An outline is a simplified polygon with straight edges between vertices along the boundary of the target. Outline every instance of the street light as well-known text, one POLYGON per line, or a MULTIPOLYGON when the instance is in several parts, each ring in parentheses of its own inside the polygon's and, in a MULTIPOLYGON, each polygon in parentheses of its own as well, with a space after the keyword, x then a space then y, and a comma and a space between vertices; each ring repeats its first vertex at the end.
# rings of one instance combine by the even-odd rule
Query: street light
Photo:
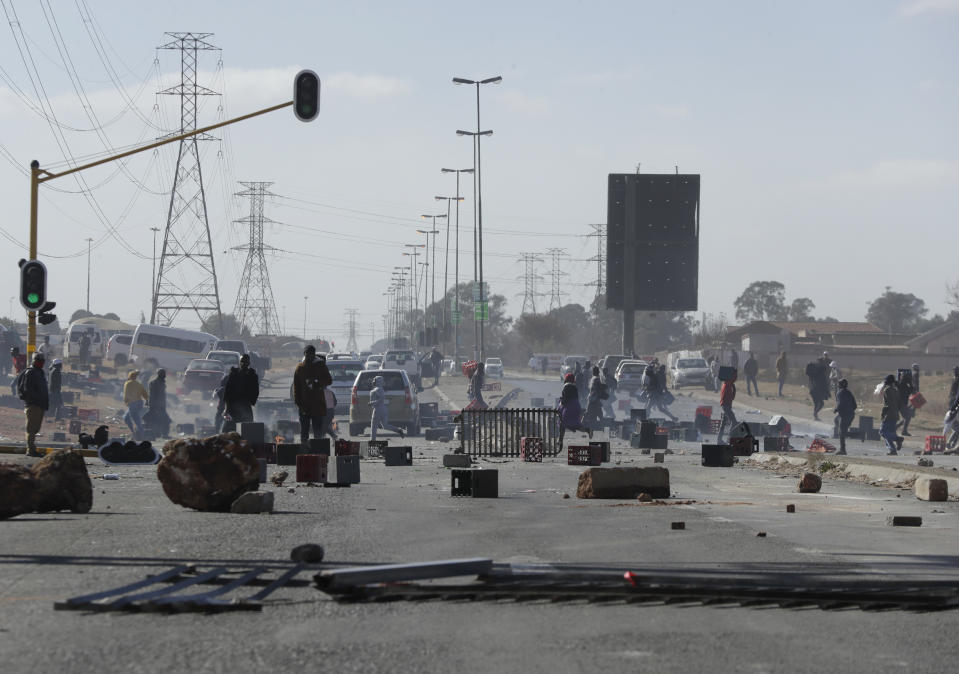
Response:
MULTIPOLYGON (((486 84, 499 84, 502 80, 501 75, 479 80, 472 80, 464 78, 454 77, 452 81, 456 84, 476 85, 476 102, 477 124, 475 133, 458 130, 457 135, 468 135, 474 137, 474 166, 476 170, 474 177, 475 193, 476 225, 478 241, 479 293, 481 308, 486 300, 485 291, 483 283, 482 226, 481 170, 481 137, 485 135, 492 135, 492 131, 481 131, 480 104, 480 86, 486 84)), ((485 360, 484 329, 482 319, 479 326, 480 347, 479 360, 485 360)))
POLYGON ((304 308, 303 331, 303 338, 305 342, 307 338, 306 335, 306 326, 307 310, 307 306, 308 296, 304 296, 304 308))
MULTIPOLYGON (((427 243, 426 257, 430 260, 429 235, 433 235, 433 251, 430 265, 431 267, 431 300, 430 305, 433 311, 433 327, 436 328, 435 311, 435 265, 436 243, 436 234, 440 233, 435 227, 435 222, 437 218, 448 218, 447 214, 432 215, 428 214, 424 214, 420 216, 425 219, 432 219, 433 229, 429 230, 415 230, 419 233, 427 235, 426 239, 427 243)), ((424 312, 424 323, 426 323, 426 312, 424 312)), ((439 340, 427 340, 437 342, 439 340)))
MULTIPOLYGON (((456 173, 456 217, 455 240, 455 260, 454 287, 455 309, 459 315, 454 323, 454 359, 457 364, 459 363, 459 350, 460 346, 459 325, 462 318, 462 314, 459 308, 459 294, 458 296, 459 277, 459 202, 463 200, 460 196, 460 173, 474 173, 474 168, 462 169, 441 168, 442 173, 456 173)), ((476 327, 474 322, 474 345, 476 341, 475 337, 476 327)), ((474 247, 474 264, 475 262, 475 245, 474 247)), ((475 275, 475 263, 474 265, 474 277, 475 275)))
POLYGON ((415 266, 416 262, 416 258, 419 254, 417 249, 426 247, 422 244, 405 244, 404 247, 412 249, 412 252, 404 252, 403 255, 410 257, 410 342, 410 348, 413 348, 414 342, 414 319, 415 309, 418 309, 418 290, 415 283, 416 277, 415 266), (415 306, 414 303, 414 292, 415 294, 415 306))
POLYGON ((450 202, 454 200, 459 201, 463 199, 457 197, 435 196, 434 199, 438 201, 447 201, 446 226, 446 246, 444 272, 443 301, 443 316, 444 340, 448 339, 449 329, 449 317, 448 306, 449 302, 448 273, 450 226, 450 213, 451 207, 450 202))

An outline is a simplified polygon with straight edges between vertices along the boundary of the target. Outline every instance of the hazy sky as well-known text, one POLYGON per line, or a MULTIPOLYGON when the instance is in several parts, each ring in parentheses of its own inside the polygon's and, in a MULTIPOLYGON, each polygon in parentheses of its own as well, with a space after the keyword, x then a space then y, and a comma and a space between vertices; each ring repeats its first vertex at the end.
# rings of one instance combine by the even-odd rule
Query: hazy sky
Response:
MULTIPOLYGON (((241 181, 273 181, 266 242, 280 250, 269 257, 276 304, 289 333, 303 330, 303 295, 309 296, 308 333, 342 339, 346 307, 359 308, 361 329, 381 332, 391 270, 406 263, 401 245, 421 241, 419 214, 446 212, 433 196, 454 194, 455 178, 439 170, 472 166, 472 142, 454 135, 457 128, 476 129, 474 89, 451 84, 451 77, 504 77, 482 91, 483 128, 495 131, 482 145, 485 272, 493 292, 507 295, 514 316, 522 305, 519 254, 558 246, 568 251, 562 287, 568 301, 590 302, 596 270, 589 224, 605 222, 608 172, 692 172, 702 174, 700 311, 732 314, 733 299, 753 280, 777 280, 786 284, 787 299, 808 295, 816 304, 815 315, 857 321, 886 286, 920 296, 934 312, 947 312, 945 285, 959 279, 954 253, 959 205, 959 0, 648 2, 485 2, 470 7, 440 2, 110 2, 103 0, 1 0, 8 25, 0 26, 0 200, 0 263, 8 299, 16 296, 18 261, 28 236, 29 160, 47 167, 78 157, 151 140, 176 125, 178 100, 155 92, 179 79, 178 54, 154 49, 169 40, 164 31, 210 32, 222 51, 201 53, 199 82, 225 95, 202 100, 200 124, 236 115, 290 99, 293 73, 312 67, 323 79, 322 112, 313 124, 299 123, 288 109, 231 127, 223 142, 203 142, 203 168, 223 309, 232 312, 245 253, 228 250, 245 242, 246 228, 230 221, 248 215, 248 202, 232 196, 241 181)), ((149 316, 153 232, 165 225, 176 150, 172 146, 82 174, 94 199, 85 198, 73 177, 54 180, 40 187, 40 255, 50 267, 50 295, 64 315, 86 304, 86 238, 94 238, 91 308, 135 322, 141 309, 149 316)), ((464 175, 461 217, 461 281, 472 276, 472 181, 464 175)), ((444 264, 437 256, 438 297, 444 264)))

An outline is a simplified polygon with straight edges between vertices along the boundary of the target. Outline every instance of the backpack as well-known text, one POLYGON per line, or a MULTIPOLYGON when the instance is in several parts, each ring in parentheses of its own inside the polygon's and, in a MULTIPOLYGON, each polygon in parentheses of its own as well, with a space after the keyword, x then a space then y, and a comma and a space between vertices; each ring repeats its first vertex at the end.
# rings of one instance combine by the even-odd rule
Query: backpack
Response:
POLYGON ((26 399, 26 374, 29 370, 25 369, 18 373, 14 381, 14 387, 17 395, 20 400, 25 401, 26 399))
POLYGON ((609 388, 607 384, 601 382, 598 392, 599 399, 603 400, 607 400, 609 397, 609 388))
POLYGON ((817 373, 818 365, 815 361, 807 363, 805 370, 805 375, 808 377, 814 377, 817 373))

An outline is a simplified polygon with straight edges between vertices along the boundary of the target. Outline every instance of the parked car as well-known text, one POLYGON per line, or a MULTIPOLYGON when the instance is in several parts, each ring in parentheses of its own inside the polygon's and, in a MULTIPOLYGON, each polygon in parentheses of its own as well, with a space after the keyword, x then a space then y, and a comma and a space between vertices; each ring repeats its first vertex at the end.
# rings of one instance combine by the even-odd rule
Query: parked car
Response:
POLYGON ((339 359, 332 361, 327 360, 327 367, 330 372, 333 382, 330 387, 336 396, 337 402, 335 413, 340 415, 349 413, 352 390, 357 374, 365 369, 365 362, 359 359, 351 360, 339 359))
POLYGON ((327 361, 344 360, 359 360, 358 356, 355 354, 347 352, 332 352, 325 355, 327 361))
POLYGON ((209 353, 206 358, 209 360, 216 360, 223 363, 225 371, 229 371, 230 368, 235 367, 239 368, 241 353, 235 351, 219 350, 214 350, 209 353))
POLYGON ((357 436, 370 427, 372 411, 368 401, 375 377, 382 376, 388 402, 389 420, 393 424, 404 428, 407 435, 418 435, 420 431, 419 406, 416 390, 408 373, 401 369, 365 370, 358 373, 351 391, 349 429, 351 436, 357 436))
POLYGON ((386 351, 381 365, 381 369, 401 369, 405 371, 417 391, 421 391, 422 387, 421 372, 419 362, 414 351, 407 349, 402 349, 398 350, 390 350, 386 351))
POLYGON ((364 369, 369 370, 380 369, 383 361, 383 356, 380 354, 369 355, 366 359, 364 369))
POLYGON ((606 367, 610 373, 615 373, 620 363, 625 360, 631 360, 632 358, 627 355, 617 354, 619 355, 606 355, 597 363, 601 371, 606 367))
POLYGON ((127 365, 130 359, 130 349, 133 338, 133 334, 114 334, 108 341, 105 358, 107 362, 112 362, 114 366, 119 368, 127 365))
POLYGON ((488 357, 485 362, 485 374, 488 376, 494 376, 503 377, 503 364, 501 358, 497 357, 488 357))
POLYGON ((182 386, 183 392, 200 391, 212 391, 218 386, 226 371, 224 364, 220 360, 204 359, 193 359, 188 365, 183 375, 182 386))
POLYGON ((564 359, 560 369, 560 378, 563 379, 566 374, 572 373, 575 371, 575 367, 578 362, 581 368, 585 366, 585 363, 589 360, 587 356, 583 355, 567 355, 564 359))
POLYGON ((620 390, 627 390, 631 395, 642 388, 642 380, 644 372, 647 366, 647 362, 640 360, 622 360, 616 371, 615 376, 617 380, 617 388, 620 390))
POLYGON ((670 372, 673 387, 677 389, 684 385, 700 385, 708 388, 707 382, 711 377, 709 367, 704 358, 679 358, 675 363, 670 372))

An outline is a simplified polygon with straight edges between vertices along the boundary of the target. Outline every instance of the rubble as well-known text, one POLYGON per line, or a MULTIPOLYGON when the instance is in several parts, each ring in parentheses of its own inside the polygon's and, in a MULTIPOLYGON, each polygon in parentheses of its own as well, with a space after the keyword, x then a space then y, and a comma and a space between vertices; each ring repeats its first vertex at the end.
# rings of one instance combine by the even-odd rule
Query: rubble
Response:
POLYGON ((914 487, 914 493, 919 500, 940 502, 939 501, 948 501, 948 483, 945 479, 926 477, 921 477, 916 480, 914 487))
POLYGON ((798 489, 800 493, 818 493, 822 486, 822 480, 820 476, 809 472, 807 472, 802 475, 798 485, 798 489))
POLYGON ((636 499, 640 493, 644 492, 655 498, 668 498, 670 494, 668 469, 663 467, 623 468, 605 468, 600 467, 586 469, 578 478, 577 498, 626 499, 636 499))
POLYGON ((35 511, 37 485, 31 470, 27 467, 14 464, 4 463, 0 465, 0 519, 6 519, 21 514, 35 511))
POLYGON ((64 510, 69 510, 74 513, 86 513, 91 510, 93 499, 93 487, 82 455, 77 451, 62 449, 48 454, 30 468, 37 483, 37 491, 35 508, 37 512, 50 512, 64 510))
POLYGON ((291 560, 298 563, 321 563, 325 555, 324 548, 318 544, 303 544, 293 548, 290 554, 291 560))
POLYGON ((202 440, 195 438, 171 440, 164 447, 164 455, 157 467, 157 476, 167 497, 174 503, 201 511, 229 511, 233 503, 245 492, 256 491, 258 487, 259 465, 249 445, 237 433, 227 433, 208 437, 202 440))
POLYGON ((273 492, 246 492, 239 496, 232 504, 230 508, 230 512, 236 514, 247 514, 272 513, 274 504, 274 496, 273 492))

